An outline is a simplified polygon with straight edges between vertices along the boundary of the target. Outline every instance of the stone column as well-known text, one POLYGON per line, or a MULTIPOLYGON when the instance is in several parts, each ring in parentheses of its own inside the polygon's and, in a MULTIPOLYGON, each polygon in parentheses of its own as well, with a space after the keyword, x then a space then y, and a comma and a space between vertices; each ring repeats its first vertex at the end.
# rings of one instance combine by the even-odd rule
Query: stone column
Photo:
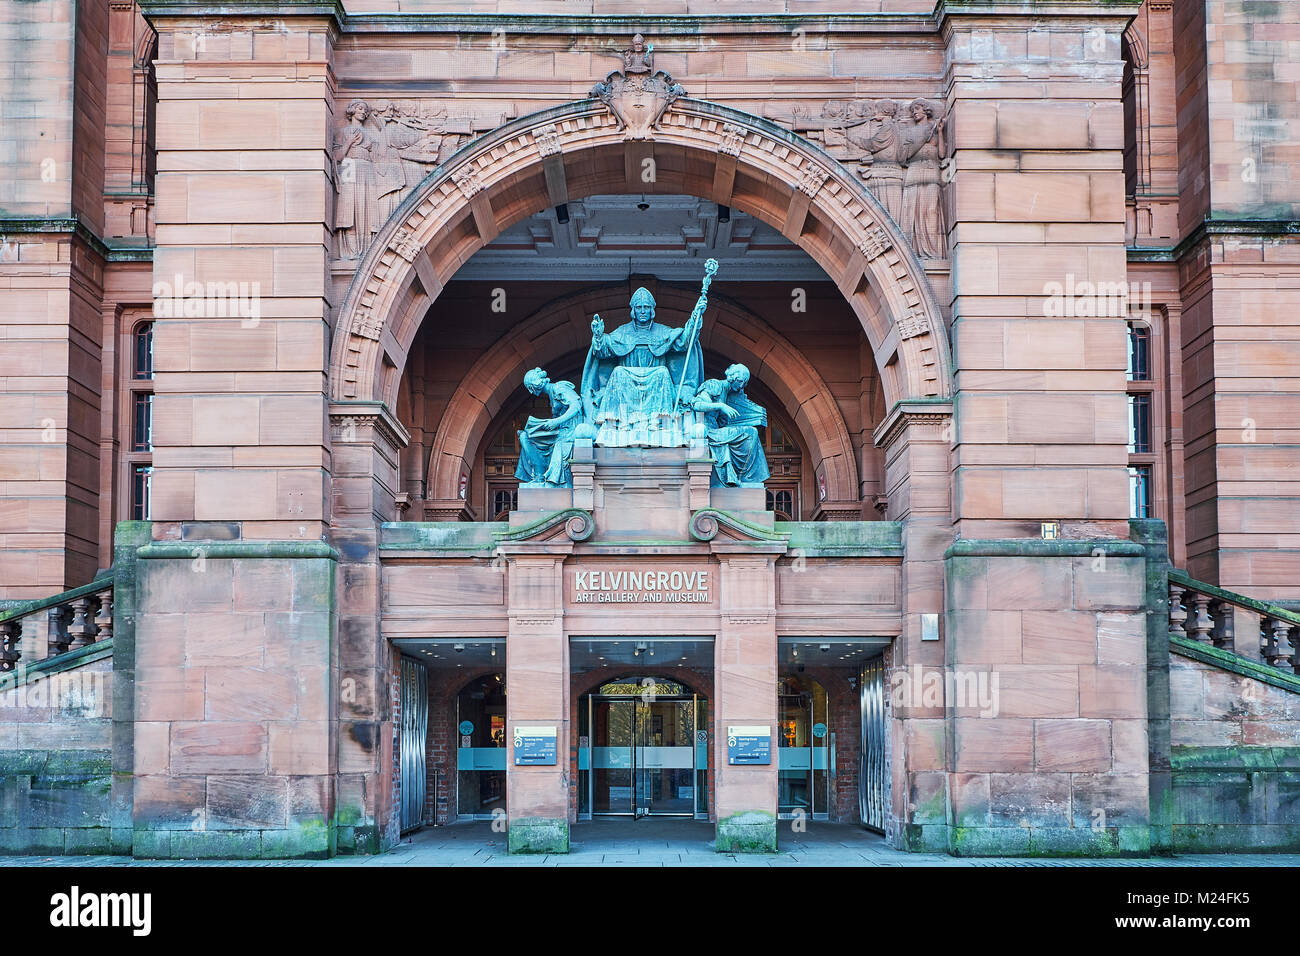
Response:
POLYGON ((569 848, 569 789, 570 707, 569 647, 563 624, 563 560, 572 550, 572 542, 517 546, 500 549, 508 561, 507 578, 509 619, 506 651, 508 848, 511 853, 567 853, 569 848), (523 726, 555 727, 557 738, 556 765, 515 766, 512 743, 516 728, 523 726))
POLYGON ((720 624, 715 644, 714 758, 715 774, 716 848, 718 852, 774 852, 777 848, 778 770, 777 735, 777 644, 775 606, 775 553, 752 553, 755 546, 745 545, 734 552, 720 554, 720 624), (728 726, 770 727, 772 744, 770 765, 732 766, 728 764, 728 726))
POLYGON ((1246 0, 1192 0, 1172 6, 1178 113, 1179 233, 1182 328, 1186 434, 1187 570, 1195 578, 1266 600, 1293 597, 1300 572, 1300 503, 1294 482, 1294 447, 1300 440, 1300 393, 1294 387, 1300 349, 1296 315, 1300 306, 1300 245, 1294 225, 1300 217, 1300 184, 1294 157, 1300 124, 1293 50, 1283 38, 1295 26, 1295 5, 1251 3, 1246 0))

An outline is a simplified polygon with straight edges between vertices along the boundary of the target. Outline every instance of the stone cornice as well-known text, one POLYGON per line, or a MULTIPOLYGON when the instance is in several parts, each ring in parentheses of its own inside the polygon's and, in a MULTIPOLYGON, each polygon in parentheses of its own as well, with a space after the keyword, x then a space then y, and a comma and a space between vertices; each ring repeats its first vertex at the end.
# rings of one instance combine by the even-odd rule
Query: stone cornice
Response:
POLYGON ((251 17, 322 16, 331 18, 337 26, 342 26, 348 18, 342 0, 215 0, 137 0, 142 13, 149 20, 166 17, 225 17, 244 16, 251 17))
POLYGON ((623 35, 638 32, 657 35, 656 44, 705 33, 766 34, 788 38, 793 29, 833 33, 883 32, 906 33, 935 33, 936 25, 932 14, 837 12, 798 14, 729 14, 701 15, 655 14, 608 15, 429 12, 347 12, 341 0, 138 0, 146 18, 245 17, 267 17, 310 16, 330 18, 339 30, 354 33, 408 33, 489 34, 504 27, 517 34, 623 35))
POLYGON ((409 444, 410 434, 384 402, 371 400, 335 400, 330 402, 329 416, 332 423, 350 420, 363 424, 370 424, 396 449, 404 448, 409 444))
POLYGON ((0 235, 13 234, 72 234, 81 239, 106 261, 133 261, 152 262, 154 247, 123 246, 111 244, 88 228, 78 215, 66 218, 24 217, 0 217, 0 235))
POLYGON ((1117 18, 1128 20, 1136 14, 1143 0, 937 0, 933 15, 940 28, 944 27, 946 21, 954 17, 995 17, 1001 19, 1020 16, 1039 18, 1054 16, 1060 17, 1117 18))
POLYGON ((234 540, 206 541, 187 540, 183 541, 155 541, 136 550, 136 557, 141 560, 192 560, 200 551, 204 559, 246 559, 255 558, 339 560, 339 552, 327 542, 320 540, 234 540))
POLYGON ((1034 557, 1053 558, 1076 557, 1097 557, 1099 552, 1109 557, 1145 557, 1146 550, 1140 543, 1118 538, 1059 539, 1020 538, 998 539, 962 539, 956 541, 945 550, 944 559, 967 557, 1034 557))
POLYGON ((908 399, 896 403, 882 421, 873 431, 873 444, 879 448, 886 448, 890 446, 909 423, 928 424, 943 424, 952 418, 953 412, 952 400, 945 398, 931 400, 919 399, 908 399))
POLYGON ((1188 236, 1172 247, 1128 247, 1127 256, 1129 262, 1177 262, 1203 242, 1221 236, 1236 236, 1250 238, 1282 240, 1300 240, 1300 220, 1290 219, 1205 219, 1188 236))

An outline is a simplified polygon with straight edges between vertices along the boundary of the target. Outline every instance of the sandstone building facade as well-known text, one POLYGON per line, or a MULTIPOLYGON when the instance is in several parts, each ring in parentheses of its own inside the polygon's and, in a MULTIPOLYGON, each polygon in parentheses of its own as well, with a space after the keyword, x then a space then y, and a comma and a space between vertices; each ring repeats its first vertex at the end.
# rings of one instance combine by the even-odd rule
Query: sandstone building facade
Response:
POLYGON ((1141 855, 1190 849, 1293 848, 1300 842, 1300 375, 1299 21, 1288 5, 1238 0, 663 0, 50 0, 10 3, 0 17, 8 75, 0 230, 0 851, 270 857, 382 851, 410 829, 475 817, 499 820, 514 851, 564 851, 572 824, 605 814, 714 820, 719 850, 773 849, 786 819, 823 819, 879 829, 894 846, 969 854, 1141 855), (518 488, 519 430, 541 407, 522 385, 529 368, 578 381, 596 313, 623 323, 634 288, 650 290, 661 321, 679 327, 691 312, 705 258, 720 262, 699 340, 709 377, 741 361, 769 418, 761 437, 771 473, 763 489, 710 488, 708 455, 652 446, 574 452, 572 489, 518 488))

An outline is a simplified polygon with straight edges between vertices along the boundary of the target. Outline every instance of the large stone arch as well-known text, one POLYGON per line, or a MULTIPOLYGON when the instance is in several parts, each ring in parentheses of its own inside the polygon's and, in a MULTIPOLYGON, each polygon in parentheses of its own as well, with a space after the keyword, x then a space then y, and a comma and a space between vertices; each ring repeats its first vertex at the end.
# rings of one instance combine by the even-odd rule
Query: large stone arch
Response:
POLYGON ((597 99, 580 100, 516 119, 466 145, 418 185, 379 231, 359 266, 338 315, 332 347, 329 390, 334 401, 382 401, 392 409, 409 347, 430 303, 465 261, 506 227, 551 205, 595 194, 637 192, 693 195, 739 209, 774 226, 805 250, 836 283, 859 319, 875 355, 888 408, 905 399, 952 396, 950 352, 942 316, 919 261, 887 214, 858 178, 814 144, 772 122, 706 101, 684 98, 675 102, 646 140, 629 140, 611 112, 597 99), (641 179, 648 161, 653 161, 654 182, 641 179))
MULTIPOLYGON (((587 348, 592 313, 611 314, 627 308, 628 288, 624 283, 572 294, 548 303, 501 338, 471 366, 441 417, 428 461, 428 494, 431 499, 451 500, 457 496, 462 469, 469 469, 476 448, 491 422, 518 387, 526 370, 587 348)), ((700 340, 703 347, 749 366, 752 374, 777 396, 800 432, 814 467, 823 466, 828 501, 856 501, 859 496, 858 469, 851 435, 824 379, 791 343, 751 312, 728 298, 713 293, 700 340)), ((690 314, 699 291, 661 285, 654 291, 661 309, 671 314, 690 314)))

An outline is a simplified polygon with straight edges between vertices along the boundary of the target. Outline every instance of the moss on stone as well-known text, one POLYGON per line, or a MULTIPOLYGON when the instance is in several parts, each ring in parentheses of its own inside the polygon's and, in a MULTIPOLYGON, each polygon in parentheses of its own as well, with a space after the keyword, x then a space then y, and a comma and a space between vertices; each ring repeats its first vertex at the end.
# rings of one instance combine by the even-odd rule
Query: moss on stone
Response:
POLYGON ((510 821, 508 825, 507 836, 508 852, 512 854, 533 854, 568 853, 570 846, 569 824, 566 819, 544 818, 524 818, 510 821))
POLYGON ((801 521, 797 522, 774 522, 775 531, 789 535, 789 548, 802 550, 807 557, 832 556, 901 556, 903 551, 902 542, 902 526, 900 522, 854 521, 801 521))
POLYGON ((776 853, 778 848, 777 833, 777 819, 774 814, 764 811, 753 810, 739 812, 718 820, 716 827, 715 850, 721 853, 776 853))

